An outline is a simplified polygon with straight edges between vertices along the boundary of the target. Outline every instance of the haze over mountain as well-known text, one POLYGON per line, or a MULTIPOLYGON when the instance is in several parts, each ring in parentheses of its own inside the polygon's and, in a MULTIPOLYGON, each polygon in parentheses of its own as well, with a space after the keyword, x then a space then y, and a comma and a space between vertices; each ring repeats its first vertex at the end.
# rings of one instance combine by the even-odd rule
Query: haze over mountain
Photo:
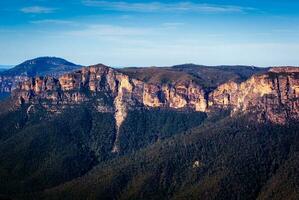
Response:
POLYGON ((6 70, 13 67, 13 65, 0 65, 0 70, 6 70))
POLYGON ((57 77, 49 76, 35 76, 17 84, 11 98, 0 103, 0 198, 19 199, 251 199, 298 199, 298 187, 299 137, 298 133, 299 107, 299 68, 292 67, 263 68, 240 66, 224 66, 212 67, 189 64, 170 67, 131 68, 115 69, 102 64, 98 64, 63 74, 57 77))

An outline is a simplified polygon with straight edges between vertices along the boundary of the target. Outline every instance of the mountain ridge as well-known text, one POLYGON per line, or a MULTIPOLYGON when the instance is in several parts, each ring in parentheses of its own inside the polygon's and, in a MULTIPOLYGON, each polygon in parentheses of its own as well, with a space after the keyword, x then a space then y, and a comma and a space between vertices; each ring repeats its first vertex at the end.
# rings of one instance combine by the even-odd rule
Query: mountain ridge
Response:
MULTIPOLYGON (((169 69, 154 69, 155 79, 151 80, 139 68, 133 75, 122 73, 128 69, 116 69, 100 64, 87 67, 55 77, 51 76, 32 77, 18 84, 10 99, 0 103, 0 197, 18 199, 171 199, 278 199, 286 198, 295 200, 298 195, 294 191, 298 184, 296 179, 288 176, 297 177, 296 166, 298 162, 299 68, 277 68, 264 71, 245 71, 245 76, 232 72, 224 75, 222 80, 201 85, 204 74, 200 73, 196 77, 185 72, 169 69), (235 74, 233 79, 224 82, 231 74, 235 74)), ((196 73, 197 67, 191 66, 192 73, 196 73)))
POLYGON ((58 74, 65 73, 65 71, 77 69, 82 66, 70 62, 62 58, 57 57, 45 56, 43 57, 38 57, 33 59, 27 60, 4 72, 2 72, 2 75, 11 76, 26 76, 33 77, 39 75, 48 75, 57 76, 58 74))
POLYGON ((11 68, 0 72, 0 96, 3 95, 7 96, 15 87, 17 83, 27 80, 28 78, 40 75, 45 76, 43 75, 48 75, 52 76, 57 77, 62 74, 68 72, 73 71, 80 68, 81 66, 70 62, 64 59, 56 57, 40 57, 28 60, 27 60, 22 63, 11 68))
MULTIPOLYGON (((271 68, 266 72, 258 73, 250 76, 242 82, 233 79, 219 85, 211 91, 207 88, 199 84, 194 80, 187 76, 182 78, 176 74, 168 83, 160 79, 159 82, 152 82, 144 80, 144 78, 139 79, 135 77, 122 72, 128 69, 115 69, 102 64, 98 64, 83 68, 73 73, 67 73, 56 79, 50 76, 33 78, 20 84, 15 92, 16 97, 19 92, 26 91, 30 93, 19 97, 29 104, 31 99, 46 91, 50 92, 52 91, 57 92, 58 90, 65 91, 74 91, 79 92, 83 89, 93 92, 102 92, 112 93, 112 96, 124 89, 137 97, 128 97, 133 98, 146 106, 157 107, 183 108, 189 104, 196 110, 205 112, 209 106, 216 105, 220 107, 228 107, 230 106, 243 107, 237 103, 244 103, 237 99, 241 92, 247 88, 252 88, 252 93, 258 93, 256 97, 262 97, 265 95, 276 95, 281 105, 283 94, 279 94, 281 89, 285 92, 290 92, 283 98, 288 99, 289 95, 293 95, 294 100, 296 100, 298 91, 298 80, 299 68, 295 67, 282 68, 271 68), (170 91, 172 87, 177 91, 170 91), (272 89, 277 94, 272 94, 272 89)), ((84 101, 78 97, 74 102, 84 101)), ((57 100, 58 96, 52 97, 57 100)), ((151 68, 144 70, 151 70, 151 68)), ((46 96, 41 98, 47 98, 46 96)))
POLYGON ((133 77, 140 79, 146 82, 150 82, 155 83, 163 78, 165 79, 165 82, 169 81, 169 74, 174 73, 174 77, 175 76, 181 77, 180 73, 188 74, 189 78, 193 79, 204 87, 208 87, 212 89, 218 86, 219 84, 227 82, 229 80, 237 80, 241 81, 245 80, 254 74, 264 72, 268 70, 268 68, 263 68, 248 66, 242 66, 238 65, 232 66, 226 65, 228 66, 210 66, 191 64, 182 64, 180 65, 175 65, 171 67, 147 67, 149 68, 141 67, 130 67, 122 69, 119 69, 121 72, 133 77))
POLYGON ((20 104, 28 104, 34 106, 39 104, 43 105, 46 109, 52 112, 61 112, 60 110, 67 106, 80 104, 84 102, 90 102, 94 97, 98 100, 92 104, 95 110, 114 113, 116 131, 115 136, 115 144, 111 152, 119 152, 119 130, 122 124, 126 119, 129 110, 137 109, 140 107, 159 108, 182 109, 191 109, 198 112, 204 112, 208 113, 216 109, 231 109, 232 113, 245 112, 250 112, 255 113, 258 121, 270 121, 274 123, 283 124, 290 120, 299 120, 299 101, 297 97, 299 94, 299 68, 292 68, 284 69, 276 68, 260 74, 255 74, 248 79, 240 83, 233 80, 221 84, 212 91, 198 84, 192 80, 179 79, 172 83, 148 83, 131 77, 122 73, 122 70, 117 70, 101 64, 83 68, 73 73, 68 73, 61 76, 57 79, 53 77, 36 77, 19 84, 13 93, 13 97, 17 99, 20 104), (101 94, 101 98, 96 96, 101 94))

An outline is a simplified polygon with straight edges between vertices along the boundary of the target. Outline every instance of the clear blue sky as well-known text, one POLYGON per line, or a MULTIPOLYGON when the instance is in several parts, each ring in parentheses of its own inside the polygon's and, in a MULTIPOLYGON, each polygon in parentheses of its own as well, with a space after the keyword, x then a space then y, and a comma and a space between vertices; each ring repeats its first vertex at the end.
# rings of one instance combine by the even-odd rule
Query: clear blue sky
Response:
POLYGON ((160 66, 184 63, 193 63, 210 65, 229 64, 241 64, 262 66, 283 65, 299 65, 299 0, 240 0, 166 1, 137 1, 65 0, 0 0, 0 64, 17 64, 27 59, 45 55, 62 57, 74 62, 86 65, 98 63, 102 63, 113 66, 160 66))

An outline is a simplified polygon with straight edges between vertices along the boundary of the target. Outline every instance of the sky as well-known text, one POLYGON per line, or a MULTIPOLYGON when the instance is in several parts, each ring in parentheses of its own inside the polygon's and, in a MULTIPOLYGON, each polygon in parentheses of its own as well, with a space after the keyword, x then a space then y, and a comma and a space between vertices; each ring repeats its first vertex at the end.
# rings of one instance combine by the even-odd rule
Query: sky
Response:
POLYGON ((161 1, 157 0, 149 1, 123 0, 116 1, 84 0, 0 0, 0 64, 11 65, 18 64, 26 60, 41 56, 52 56, 61 57, 78 64, 87 65, 101 63, 111 66, 167 66, 185 63, 193 63, 207 65, 252 65, 264 67, 288 65, 299 66, 299 0, 235 0, 161 1))

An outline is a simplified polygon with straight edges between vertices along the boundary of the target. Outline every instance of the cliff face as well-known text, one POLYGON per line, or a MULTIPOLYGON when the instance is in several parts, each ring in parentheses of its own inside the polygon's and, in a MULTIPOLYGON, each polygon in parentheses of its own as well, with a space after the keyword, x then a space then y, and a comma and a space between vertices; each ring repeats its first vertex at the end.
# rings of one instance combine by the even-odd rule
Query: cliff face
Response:
POLYGON ((130 77, 104 65, 95 65, 97 66, 86 67, 76 72, 63 75, 58 79, 51 77, 39 77, 28 79, 18 85, 13 95, 18 97, 20 101, 27 103, 37 103, 43 100, 49 100, 52 105, 68 105, 81 103, 90 100, 90 96, 86 94, 86 90, 94 96, 100 92, 110 97, 113 101, 113 106, 116 111, 118 107, 123 106, 129 109, 137 106, 160 107, 166 107, 177 109, 189 108, 197 111, 206 112, 215 107, 226 108, 230 107, 235 111, 262 111, 269 120, 276 121, 281 119, 275 119, 277 114, 282 115, 278 118, 296 117, 298 108, 299 78, 299 68, 272 68, 266 73, 255 75, 241 83, 230 81, 219 86, 216 89, 209 93, 199 85, 191 81, 178 82, 174 84, 150 84, 130 77))
POLYGON ((86 67, 76 72, 62 75, 58 79, 51 77, 38 77, 29 79, 19 84, 12 95, 18 98, 20 103, 37 104, 41 104, 50 111, 59 112, 60 108, 85 102, 90 102, 100 112, 113 112, 115 117, 116 125, 116 139, 113 152, 119 151, 118 145, 119 129, 126 117, 129 110, 144 106, 149 107, 160 107, 178 109, 192 109, 203 112, 208 112, 214 108, 230 108, 235 112, 250 112, 257 115, 257 120, 268 120, 273 122, 282 124, 290 119, 299 120, 299 68, 272 68, 268 72, 253 76, 247 80, 241 83, 230 81, 219 86, 211 92, 191 80, 187 81, 177 82, 173 84, 159 84, 147 83, 130 77, 116 70, 103 65, 95 65, 97 66, 86 67))
POLYGON ((19 84, 14 92, 14 96, 17 96, 22 101, 26 103, 35 103, 41 100, 51 100, 52 103, 59 104, 64 104, 68 103, 73 104, 84 102, 89 100, 83 91, 88 91, 94 94, 102 91, 114 99, 114 104, 118 104, 120 102, 130 107, 141 105, 152 107, 168 107, 177 109, 180 108, 192 108, 198 111, 206 111, 207 107, 207 103, 204 90, 201 86, 197 85, 191 81, 189 82, 176 83, 175 85, 151 84, 134 79, 111 68, 101 65, 86 67, 79 71, 63 75, 56 79, 52 77, 38 77, 29 79, 19 84))
POLYGON ((259 75, 255 75, 245 82, 238 84, 234 82, 229 82, 219 86, 218 88, 209 95, 209 107, 230 107, 234 109, 234 111, 253 112, 257 115, 257 120, 269 120, 275 123, 282 124, 291 119, 295 120, 299 120, 299 68, 273 68, 269 70, 269 72, 259 75))
POLYGON ((17 97, 20 103, 37 104, 41 104, 50 111, 59 112, 60 107, 68 106, 90 101, 96 99, 92 103, 94 107, 100 111, 114 112, 116 124, 116 141, 113 150, 115 152, 120 151, 117 145, 118 141, 118 130, 125 119, 127 115, 128 110, 141 106, 155 107, 186 108, 191 108, 200 111, 206 111, 207 103, 204 90, 198 85, 191 82, 177 83, 174 85, 167 85, 149 84, 130 77, 104 65, 95 65, 97 66, 86 67, 79 71, 63 75, 58 79, 51 77, 40 77, 32 78, 23 82, 18 85, 16 90, 13 92, 13 96, 17 97), (98 101, 95 96, 100 93, 112 101, 110 103, 98 101))

